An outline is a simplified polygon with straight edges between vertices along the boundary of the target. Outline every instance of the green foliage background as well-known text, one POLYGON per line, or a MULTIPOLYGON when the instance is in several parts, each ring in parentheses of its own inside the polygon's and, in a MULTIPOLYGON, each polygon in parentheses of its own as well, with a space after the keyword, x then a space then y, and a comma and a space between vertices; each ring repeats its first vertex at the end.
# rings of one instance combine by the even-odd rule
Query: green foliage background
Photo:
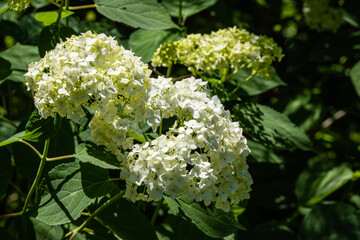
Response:
MULTIPOLYGON (((74 239, 227 239, 360 239, 360 123, 360 18, 360 2, 347 0, 331 1, 334 6, 342 7, 344 23, 336 33, 313 31, 306 25, 302 11, 303 0, 211 0, 183 0, 182 18, 178 21, 179 1, 133 0, 95 0, 96 7, 63 12, 60 29, 57 24, 57 8, 45 1, 35 0, 25 12, 17 13, 9 10, 0 14, 0 142, 0 239, 62 239, 70 231, 81 225, 87 217, 85 213, 92 213, 112 196, 116 196, 124 187, 123 182, 113 182, 108 179, 118 177, 118 166, 115 157, 90 142, 87 118, 80 125, 61 118, 41 120, 34 109, 31 93, 26 90, 24 74, 29 63, 38 60, 61 39, 89 30, 113 36, 127 49, 131 49, 146 62, 150 61, 153 53, 161 43, 179 39, 189 33, 205 33, 232 26, 243 27, 256 34, 272 37, 283 49, 285 56, 281 62, 274 64, 274 77, 268 80, 255 76, 232 95, 232 90, 251 73, 246 70, 240 71, 222 86, 211 84, 212 92, 218 95, 235 120, 240 122, 252 153, 248 159, 250 172, 254 180, 250 200, 233 206, 229 214, 188 201, 185 197, 174 200, 166 198, 155 221, 150 224, 156 204, 133 203, 121 198, 90 222, 86 231, 78 234, 74 239), (47 138, 51 138, 48 157, 76 154, 74 158, 46 162, 37 199, 33 199, 30 210, 20 216, 10 214, 20 212, 38 170, 39 156, 20 141, 25 140, 41 151, 47 138)), ((188 74, 185 68, 176 65, 173 70, 174 78, 188 74)), ((90 1, 70 0, 70 6, 77 6, 95 3, 90 1)), ((6 8, 6 1, 0 1, 0 9, 6 8)), ((158 68, 165 75, 166 69, 158 68)))

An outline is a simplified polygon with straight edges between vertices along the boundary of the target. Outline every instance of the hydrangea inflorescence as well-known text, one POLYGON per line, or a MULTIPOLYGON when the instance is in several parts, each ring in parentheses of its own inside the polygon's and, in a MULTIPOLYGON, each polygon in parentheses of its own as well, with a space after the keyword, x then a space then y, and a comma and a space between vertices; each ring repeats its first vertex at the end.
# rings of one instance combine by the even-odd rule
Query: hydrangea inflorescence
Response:
POLYGON ((30 64, 26 78, 29 89, 33 91, 35 105, 44 119, 57 113, 64 117, 77 121, 85 114, 81 106, 88 106, 96 111, 89 126, 95 143, 106 146, 121 161, 121 176, 126 182, 126 197, 132 200, 159 201, 164 195, 174 198, 185 194, 190 200, 202 201, 207 205, 214 202, 216 208, 229 211, 231 205, 248 198, 252 179, 249 173, 246 158, 250 151, 239 124, 231 120, 229 111, 225 110, 217 96, 212 97, 205 81, 191 77, 174 83, 170 78, 150 78, 151 71, 130 51, 123 49, 112 37, 88 32, 78 36, 74 36, 59 44, 38 62, 30 64), (162 122, 173 118, 172 126, 164 132, 162 128, 162 122), (153 135, 152 141, 146 136, 146 131, 152 131, 153 135), (139 137, 143 135, 145 142, 139 142, 135 135, 139 137))
POLYGON ((342 12, 341 8, 335 8, 330 5, 330 0, 304 0, 303 11, 307 25, 312 29, 316 30, 320 32, 325 31, 331 31, 336 32, 340 27, 343 22, 342 12))
POLYGON ((7 4, 9 5, 12 10, 20 12, 20 11, 24 11, 26 9, 30 6, 30 3, 34 0, 7 0, 7 4))
POLYGON ((258 36, 244 29, 234 28, 223 29, 207 34, 189 34, 187 37, 177 41, 169 42, 161 45, 155 53, 152 59, 153 66, 163 66, 168 67, 173 64, 182 64, 186 66, 190 69, 194 68, 199 71, 212 72, 224 69, 232 69, 236 71, 244 67, 252 69, 254 75, 262 76, 268 78, 271 76, 271 65, 273 61, 278 60, 280 61, 282 57, 282 49, 270 38, 263 36, 258 36))
MULTIPOLYGON (((64 117, 77 121, 85 115, 81 106, 89 106, 95 109, 102 109, 107 107, 98 105, 107 105, 112 100, 124 106, 131 96, 132 101, 138 101, 143 96, 144 86, 148 80, 151 72, 143 62, 130 51, 126 50, 121 46, 112 37, 108 37, 104 34, 97 35, 89 31, 78 36, 73 36, 66 41, 56 45, 54 50, 47 52, 45 56, 38 62, 30 64, 27 74, 25 74, 28 88, 33 91, 35 104, 41 116, 45 118, 49 116, 53 116, 57 113, 64 117)), ((123 107, 125 115, 129 115, 135 110, 130 107, 123 107)))

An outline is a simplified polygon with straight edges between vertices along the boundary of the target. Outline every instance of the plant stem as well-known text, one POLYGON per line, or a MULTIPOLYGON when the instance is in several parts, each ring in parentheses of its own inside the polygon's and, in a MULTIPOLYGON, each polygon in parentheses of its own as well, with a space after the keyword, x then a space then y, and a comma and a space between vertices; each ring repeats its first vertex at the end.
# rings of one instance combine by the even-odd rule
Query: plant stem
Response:
POLYGON ((245 79, 245 81, 241 82, 231 93, 233 94, 242 86, 252 78, 256 73, 256 71, 254 71, 250 76, 245 79))
POLYGON ((144 135, 145 140, 151 144, 151 142, 149 138, 148 138, 144 132, 143 130, 142 132, 143 137, 144 135))
POLYGON ((55 161, 64 159, 75 158, 75 155, 67 155, 63 156, 50 158, 48 158, 45 160, 50 162, 51 161, 55 161))
POLYGON ((158 203, 156 208, 152 216, 151 220, 151 224, 154 225, 160 209, 162 205, 162 201, 163 203, 162 198, 158 203))
MULTIPOLYGON (((69 10, 69 4, 70 0, 65 0, 65 9, 68 10, 69 10)), ((66 18, 65 21, 65 26, 68 27, 69 27, 69 18, 66 18)))
POLYGON ((120 181, 124 179, 121 178, 109 178, 109 181, 120 181))
POLYGON ((30 200, 35 190, 37 189, 39 181, 40 181, 43 170, 45 165, 46 159, 46 157, 48 153, 50 141, 50 138, 48 138, 45 142, 44 150, 41 159, 37 174, 34 181, 26 198, 22 211, 22 213, 25 213, 30 200))
POLYGON ((168 69, 167 67, 166 78, 169 78, 171 74, 172 69, 172 65, 169 65, 168 69))
POLYGON ((26 196, 22 191, 15 183, 11 182, 8 183, 24 198, 26 198, 26 196))
POLYGON ((163 119, 161 115, 161 120, 159 128, 159 135, 163 134, 162 133, 162 131, 163 119))
POLYGON ((29 70, 20 69, 12 68, 9 70, 14 71, 26 72, 29 70))
POLYGON ((61 3, 59 7, 58 15, 57 19, 56 24, 59 28, 60 30, 61 24, 61 17, 63 9, 65 2, 65 0, 61 0, 61 3))
POLYGON ((221 75, 221 83, 224 83, 226 81, 228 74, 229 69, 228 68, 224 68, 223 70, 222 68, 221 75))
POLYGON ((124 193, 124 191, 122 191, 107 201, 101 206, 97 209, 95 211, 92 215, 91 213, 89 218, 88 218, 77 228, 65 235, 65 237, 71 236, 69 239, 71 240, 75 237, 77 233, 83 230, 90 221, 91 221, 107 207, 122 197, 124 193))
POLYGON ((179 0, 179 14, 178 21, 178 25, 181 26, 182 22, 182 0, 179 0))
POLYGON ((57 3, 51 0, 45 0, 48 2, 58 7, 60 7, 60 4, 57 3))
POLYGON ((149 63, 148 64, 149 69, 150 69, 159 76, 163 76, 163 74, 156 69, 149 63))
MULTIPOLYGON (((96 6, 96 4, 89 4, 89 5, 73 6, 69 6, 68 10, 78 10, 91 8, 95 8, 96 6)), ((51 0, 45 0, 48 2, 56 6, 56 7, 60 7, 61 5, 51 0)))
POLYGON ((75 6, 71 6, 70 5, 69 10, 78 10, 92 8, 96 8, 96 4, 88 4, 90 5, 75 6))
POLYGON ((16 124, 14 123, 10 120, 4 116, 2 116, 1 119, 9 124, 14 127, 17 128, 16 124))
POLYGON ((31 148, 39 157, 40 158, 44 157, 43 156, 34 146, 24 140, 20 139, 19 142, 23 143, 31 148))
POLYGON ((0 215, 0 219, 4 219, 18 216, 22 215, 22 212, 17 212, 19 213, 11 213, 3 215, 0 215))
MULTIPOLYGON (((232 73, 228 74, 225 80, 228 80, 229 79, 239 71, 237 70, 233 71, 232 73)), ((241 69, 241 68, 240 67, 240 69, 241 69)))

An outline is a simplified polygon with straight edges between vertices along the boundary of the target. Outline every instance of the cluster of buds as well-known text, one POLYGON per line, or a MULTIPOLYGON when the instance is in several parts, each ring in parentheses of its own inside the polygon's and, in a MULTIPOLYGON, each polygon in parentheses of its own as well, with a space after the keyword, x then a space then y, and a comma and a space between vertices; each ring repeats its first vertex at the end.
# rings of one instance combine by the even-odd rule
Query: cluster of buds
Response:
POLYGON ((20 12, 25 10, 26 9, 30 6, 30 3, 34 0, 7 0, 8 7, 9 5, 11 10, 12 8, 12 10, 20 12))
POLYGON ((161 66, 168 67, 174 64, 181 64, 187 66, 191 71, 193 67, 195 70, 213 73, 218 70, 227 69, 233 69, 234 72, 244 67, 252 69, 254 75, 261 76, 267 78, 271 77, 272 72, 271 67, 272 62, 277 60, 279 61, 283 58, 282 50, 272 39, 264 36, 259 36, 249 32, 247 30, 234 27, 233 28, 223 29, 207 34, 189 34, 187 37, 177 41, 169 42, 161 45, 155 53, 152 59, 153 66, 161 66))

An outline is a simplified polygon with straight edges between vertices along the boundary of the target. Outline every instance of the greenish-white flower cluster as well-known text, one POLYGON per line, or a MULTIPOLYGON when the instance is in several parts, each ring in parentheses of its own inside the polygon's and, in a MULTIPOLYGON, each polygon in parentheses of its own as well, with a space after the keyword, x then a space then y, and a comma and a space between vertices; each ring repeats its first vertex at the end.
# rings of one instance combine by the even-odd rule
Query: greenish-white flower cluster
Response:
POLYGON ((207 205, 214 202, 216 207, 226 211, 230 210, 230 205, 249 198, 250 185, 252 184, 252 179, 249 173, 246 158, 250 151, 247 146, 246 140, 238 123, 231 121, 229 112, 225 110, 219 99, 215 96, 211 97, 206 88, 206 82, 192 77, 172 84, 171 79, 158 78, 154 79, 148 92, 149 99, 147 105, 152 116, 159 119, 149 123, 155 129, 163 116, 170 117, 177 116, 174 124, 165 134, 161 135, 151 142, 140 145, 136 144, 123 164, 123 170, 121 176, 127 180, 126 196, 133 200, 156 201, 161 199, 164 194, 174 198, 180 195, 187 195, 190 200, 203 201, 207 205))
POLYGON ((324 31, 331 31, 336 32, 340 27, 343 22, 342 12, 341 8, 336 8, 331 6, 329 2, 331 0, 304 0, 303 11, 307 25, 312 29, 319 31, 319 32, 324 31))
POLYGON ((24 11, 26 9, 30 6, 30 3, 34 0, 7 0, 7 4, 9 5, 12 10, 20 12, 20 11, 24 11))
POLYGON ((258 36, 244 29, 234 28, 223 29, 207 34, 191 34, 181 40, 165 43, 158 48, 153 57, 152 62, 153 66, 163 66, 168 67, 174 64, 182 64, 190 68, 194 68, 199 71, 212 72, 223 69, 232 69, 235 71, 243 67, 252 68, 253 74, 269 78, 271 75, 271 65, 273 61, 281 60, 282 56, 282 49, 270 38, 263 36, 258 36))
POLYGON ((103 102, 99 99, 107 99, 107 102, 114 98, 118 104, 123 106, 123 114, 128 115, 135 111, 131 106, 126 104, 130 98, 134 101, 140 101, 144 91, 144 84, 150 76, 151 72, 143 62, 131 52, 118 45, 116 40, 103 34, 96 35, 89 31, 78 36, 73 36, 68 40, 57 45, 54 50, 47 52, 45 56, 38 62, 33 63, 29 65, 28 71, 25 75, 28 88, 33 91, 35 104, 41 116, 45 118, 49 116, 53 116, 57 113, 64 117, 77 121, 85 115, 84 111, 81 106, 89 106, 95 109, 101 108, 98 104, 103 102))
POLYGON ((49 52, 38 62, 30 64, 26 77, 28 86, 33 93, 36 106, 42 117, 54 116, 57 112, 64 117, 77 121, 85 114, 81 106, 88 106, 95 110, 90 126, 95 143, 106 146, 121 161, 121 176, 126 182, 126 197, 132 200, 158 201, 165 195, 174 198, 181 195, 185 195, 198 202, 202 201, 207 205, 214 203, 216 208, 229 211, 231 205, 248 198, 252 179, 249 173, 246 158, 250 151, 239 124, 231 120, 229 111, 225 110, 219 99, 215 96, 211 97, 204 81, 200 79, 188 78, 175 83, 169 78, 150 78, 151 71, 133 53, 122 48, 114 39, 103 34, 98 35, 88 32, 78 36, 74 36, 57 45, 55 49, 49 52), (164 131, 162 122, 171 120, 172 126, 164 131))

